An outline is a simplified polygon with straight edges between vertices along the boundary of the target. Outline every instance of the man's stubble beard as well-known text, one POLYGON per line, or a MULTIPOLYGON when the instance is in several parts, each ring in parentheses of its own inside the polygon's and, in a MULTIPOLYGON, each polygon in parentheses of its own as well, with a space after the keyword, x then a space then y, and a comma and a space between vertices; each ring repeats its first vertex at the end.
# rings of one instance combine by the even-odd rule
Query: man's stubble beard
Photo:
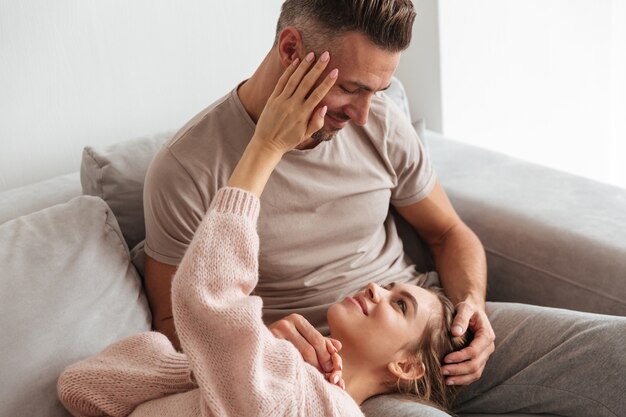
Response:
POLYGON ((320 143, 325 141, 329 141, 335 138, 335 137, 341 129, 329 129, 324 126, 319 130, 316 132, 311 136, 316 142, 320 143))

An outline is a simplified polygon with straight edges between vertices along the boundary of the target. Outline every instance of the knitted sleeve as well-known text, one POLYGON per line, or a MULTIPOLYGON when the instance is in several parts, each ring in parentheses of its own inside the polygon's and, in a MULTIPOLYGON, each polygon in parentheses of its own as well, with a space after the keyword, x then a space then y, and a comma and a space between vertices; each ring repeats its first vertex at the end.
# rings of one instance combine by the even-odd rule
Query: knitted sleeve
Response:
POLYGON ((151 400, 191 390, 196 387, 191 374, 187 359, 183 354, 176 352, 166 336, 155 332, 146 332, 122 340, 111 345, 99 354, 71 365, 60 376, 57 386, 59 400, 74 417, 88 417, 104 416, 121 417, 128 416, 138 405, 151 400))
POLYGON ((219 190, 183 259, 173 281, 172 296, 175 325, 184 351, 188 357, 201 393, 200 406, 206 415, 233 416, 274 415, 338 415, 332 410, 345 409, 336 407, 336 399, 343 404, 351 402, 353 413, 343 415, 362 415, 355 404, 344 392, 324 381, 322 376, 313 367, 306 365, 295 348, 287 341, 276 339, 262 322, 262 301, 258 296, 250 296, 258 280, 258 262, 259 240, 255 225, 259 214, 259 200, 252 194, 236 188, 224 188, 219 190))

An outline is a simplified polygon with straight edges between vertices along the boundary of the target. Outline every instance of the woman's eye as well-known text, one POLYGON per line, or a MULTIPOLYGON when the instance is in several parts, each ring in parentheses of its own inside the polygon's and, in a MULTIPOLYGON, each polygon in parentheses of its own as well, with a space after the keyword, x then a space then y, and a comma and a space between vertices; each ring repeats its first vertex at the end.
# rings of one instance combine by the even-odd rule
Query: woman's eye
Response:
POLYGON ((406 302, 402 299, 400 299, 396 301, 396 302, 398 306, 403 313, 404 314, 406 313, 407 307, 406 302))

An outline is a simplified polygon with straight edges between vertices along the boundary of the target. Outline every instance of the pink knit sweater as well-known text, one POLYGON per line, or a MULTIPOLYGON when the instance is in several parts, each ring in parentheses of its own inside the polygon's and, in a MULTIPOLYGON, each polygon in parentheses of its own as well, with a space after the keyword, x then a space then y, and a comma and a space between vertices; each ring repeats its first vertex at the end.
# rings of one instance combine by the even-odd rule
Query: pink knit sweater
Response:
POLYGON ((250 295, 258 280, 258 258, 259 242, 256 226, 259 213, 259 200, 252 194, 236 188, 223 188, 217 193, 174 278, 172 290, 174 318, 179 338, 186 355, 176 352, 166 337, 154 332, 139 334, 113 344, 99 354, 68 367, 58 380, 59 399, 74 416, 237 416, 362 416, 360 408, 346 392, 327 382, 315 368, 305 363, 291 342, 276 339, 262 322, 262 299, 250 295))

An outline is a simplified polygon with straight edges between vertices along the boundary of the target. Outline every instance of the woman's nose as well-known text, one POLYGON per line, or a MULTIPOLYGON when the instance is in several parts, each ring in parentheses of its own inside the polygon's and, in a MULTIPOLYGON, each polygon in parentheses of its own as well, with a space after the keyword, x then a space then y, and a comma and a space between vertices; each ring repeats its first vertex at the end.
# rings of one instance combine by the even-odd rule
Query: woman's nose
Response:
POLYGON ((372 302, 377 303, 379 300, 379 293, 378 289, 379 289, 378 285, 372 282, 367 285, 365 291, 367 299, 368 297, 372 302))

